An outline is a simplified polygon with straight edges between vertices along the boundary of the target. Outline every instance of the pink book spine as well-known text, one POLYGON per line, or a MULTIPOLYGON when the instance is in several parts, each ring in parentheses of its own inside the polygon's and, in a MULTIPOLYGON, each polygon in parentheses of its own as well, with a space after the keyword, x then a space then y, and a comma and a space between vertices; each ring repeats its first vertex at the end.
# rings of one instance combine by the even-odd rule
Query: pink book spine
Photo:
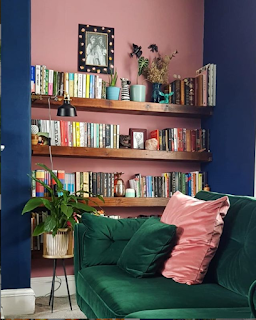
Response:
POLYGON ((48 95, 53 95, 53 75, 54 71, 53 70, 49 70, 49 75, 48 90, 48 95))

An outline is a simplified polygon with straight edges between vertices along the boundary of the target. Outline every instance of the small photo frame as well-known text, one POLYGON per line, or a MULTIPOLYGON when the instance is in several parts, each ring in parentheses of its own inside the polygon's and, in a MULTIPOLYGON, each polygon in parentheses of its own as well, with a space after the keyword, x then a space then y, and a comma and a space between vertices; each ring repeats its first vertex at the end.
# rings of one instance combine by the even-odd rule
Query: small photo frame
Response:
POLYGON ((145 149, 145 142, 147 138, 147 129, 131 128, 130 127, 129 132, 131 139, 131 148, 136 149, 145 149))
POLYGON ((89 25, 79 24, 78 37, 78 72, 98 73, 102 73, 109 74, 113 71, 114 67, 114 28, 95 26, 89 25))

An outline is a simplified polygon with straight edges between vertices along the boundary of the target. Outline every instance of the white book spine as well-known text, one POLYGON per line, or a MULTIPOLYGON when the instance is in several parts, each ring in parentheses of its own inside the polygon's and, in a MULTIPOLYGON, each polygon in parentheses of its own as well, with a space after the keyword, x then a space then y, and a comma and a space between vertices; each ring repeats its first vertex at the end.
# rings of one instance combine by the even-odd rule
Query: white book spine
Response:
POLYGON ((110 124, 110 148, 114 148, 114 128, 113 130, 114 126, 113 124, 110 124))
POLYGON ((88 145, 88 135, 87 126, 87 122, 85 122, 84 125, 84 147, 87 147, 88 145))
POLYGON ((86 98, 86 74, 82 74, 82 97, 85 98, 86 98))
POLYGON ((94 148, 98 147, 97 146, 97 125, 98 124, 94 123, 94 143, 93 141, 94 145, 94 148))
POLYGON ((115 130, 117 130, 116 139, 116 148, 119 149, 119 137, 120 133, 119 135, 120 129, 120 125, 117 125, 117 129, 115 130))
POLYGON ((78 97, 78 74, 76 73, 74 73, 74 97, 78 97))
POLYGON ((178 151, 178 135, 177 128, 174 128, 174 151, 178 151))
POLYGON ((98 89, 99 77, 97 74, 95 77, 95 84, 94 88, 95 92, 94 95, 95 98, 98 98, 98 89))
POLYGON ((216 64, 214 64, 213 67, 213 106, 216 106, 216 64))
POLYGON ((45 95, 46 91, 45 93, 46 76, 46 67, 47 66, 43 65, 41 67, 41 94, 45 95))
POLYGON ((82 74, 78 74, 78 97, 81 98, 83 97, 83 76, 82 74))
POLYGON ((61 146, 61 134, 60 125, 60 121, 58 121, 57 126, 58 126, 57 130, 58 134, 57 132, 58 140, 58 146, 61 146))
POLYGON ((102 78, 99 78, 98 87, 98 97, 96 98, 101 99, 102 93, 102 78))
POLYGON ((35 85, 36 83, 35 92, 36 94, 40 94, 41 93, 40 91, 41 87, 40 89, 41 73, 41 66, 39 65, 34 66, 36 67, 35 70, 36 68, 35 73, 35 85))
POLYGON ((209 71, 209 90, 210 106, 213 106, 213 64, 210 64, 209 71))
POLYGON ((50 125, 50 134, 49 132, 50 142, 53 147, 55 145, 55 141, 54 126, 54 120, 51 120, 50 125))
POLYGON ((84 143, 84 129, 85 125, 84 122, 80 122, 80 147, 84 147, 85 146, 84 143))

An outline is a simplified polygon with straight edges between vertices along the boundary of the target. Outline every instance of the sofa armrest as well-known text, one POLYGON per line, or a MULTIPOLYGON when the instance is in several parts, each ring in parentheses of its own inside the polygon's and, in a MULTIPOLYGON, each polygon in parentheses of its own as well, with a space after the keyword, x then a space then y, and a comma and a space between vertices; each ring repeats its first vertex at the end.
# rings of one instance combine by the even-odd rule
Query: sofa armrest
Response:
POLYGON ((249 302, 249 306, 250 306, 253 317, 255 317, 256 319, 256 309, 254 303, 254 295, 256 291, 256 279, 251 285, 249 289, 248 298, 249 302))
POLYGON ((78 272, 82 269, 82 265, 83 249, 83 239, 86 229, 84 225, 85 224, 80 223, 79 224, 75 224, 74 233, 74 266, 75 280, 76 282, 78 272))

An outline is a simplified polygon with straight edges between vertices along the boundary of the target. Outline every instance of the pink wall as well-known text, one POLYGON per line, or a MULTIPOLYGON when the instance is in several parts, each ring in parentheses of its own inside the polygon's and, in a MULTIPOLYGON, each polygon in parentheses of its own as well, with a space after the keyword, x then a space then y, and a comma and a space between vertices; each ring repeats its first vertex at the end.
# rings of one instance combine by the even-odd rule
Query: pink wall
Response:
MULTIPOLYGON (((203 48, 204 0, 131 0, 127 1, 113 0, 104 1, 74 0, 32 0, 32 65, 43 64, 54 70, 70 72, 77 72, 77 54, 78 24, 88 24, 115 28, 115 67, 117 68, 119 77, 128 77, 134 84, 136 80, 136 60, 129 57, 132 43, 141 45, 145 56, 151 57, 147 48, 149 44, 156 43, 163 54, 168 54, 177 49, 180 53, 170 62, 170 81, 174 73, 179 74, 183 77, 194 76, 195 70, 202 66, 203 48)), ((176 171, 192 171, 201 168, 198 164, 166 162, 140 161, 119 161, 92 159, 54 158, 54 168, 63 169, 68 172, 81 171, 103 171, 107 172, 120 171, 125 172, 124 181, 139 172, 143 175, 158 175, 163 172, 176 171)), ((80 112, 76 121, 120 124, 120 133, 127 134, 130 127, 145 128, 149 131, 156 129, 162 129, 166 127, 177 127, 200 128, 200 120, 175 118, 142 116, 84 112, 80 112)), ((160 214, 163 209, 159 208, 126 209, 108 208, 107 213, 112 214, 134 215, 141 214, 160 214)), ((40 109, 32 109, 32 119, 48 119, 48 111, 40 109)), ((32 168, 36 169, 35 162, 42 162, 49 165, 48 158, 32 157, 32 168)), ((53 119, 57 119, 56 111, 52 111, 53 119)), ((42 271, 41 277, 47 275, 42 271)))

